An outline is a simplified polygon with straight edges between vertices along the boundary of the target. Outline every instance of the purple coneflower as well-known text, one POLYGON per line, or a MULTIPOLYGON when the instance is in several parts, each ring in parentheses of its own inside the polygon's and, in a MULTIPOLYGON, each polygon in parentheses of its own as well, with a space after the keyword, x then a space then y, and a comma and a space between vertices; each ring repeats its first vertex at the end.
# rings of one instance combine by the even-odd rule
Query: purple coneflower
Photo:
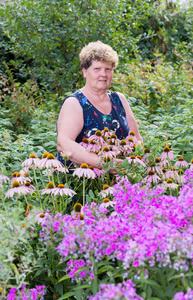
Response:
POLYGON ((110 201, 110 199, 109 198, 105 198, 104 197, 103 202, 104 203, 100 204, 100 207, 105 207, 106 208, 110 206, 112 207, 116 204, 115 203, 114 201, 110 201))
POLYGON ((58 187, 57 187, 52 190, 52 194, 56 195, 60 195, 60 196, 64 195, 72 197, 72 196, 76 194, 76 192, 75 192, 71 189, 67 188, 66 189, 64 184, 59 184, 58 187))
POLYGON ((73 176, 78 176, 79 178, 83 176, 87 177, 85 178, 90 178, 94 179, 96 176, 93 170, 89 169, 88 165, 85 163, 83 163, 79 168, 75 169, 74 173, 73 171, 73 176))
POLYGON ((94 135, 91 135, 88 139, 89 141, 93 140, 96 141, 96 142, 101 144, 102 145, 105 143, 102 132, 103 131, 97 130, 94 135))
POLYGON ((52 193, 54 189, 55 188, 53 183, 51 182, 50 181, 47 185, 47 187, 40 192, 43 194, 52 194, 52 193))
POLYGON ((177 180, 178 174, 175 168, 173 167, 171 168, 169 168, 171 169, 167 171, 165 175, 167 176, 165 176, 167 179, 170 178, 177 180))
POLYGON ((29 157, 29 159, 27 159, 22 163, 22 167, 30 167, 30 168, 34 166, 39 168, 40 166, 40 162, 41 162, 39 158, 38 159, 37 155, 32 153, 29 157))
POLYGON ((9 181, 9 178, 6 176, 0 173, 0 183, 5 182, 5 183, 9 181))
POLYGON ((168 188, 174 190, 178 188, 178 184, 174 183, 172 179, 170 178, 169 177, 166 181, 166 184, 168 188))
POLYGON ((24 177, 26 176, 21 175, 21 172, 16 172, 18 173, 15 172, 11 175, 13 176, 11 180, 9 181, 13 182, 15 180, 21 183, 22 184, 26 182, 26 181, 30 181, 31 179, 28 177, 24 177))
POLYGON ((172 152, 168 146, 166 146, 165 148, 164 146, 163 152, 160 157, 162 161, 163 160, 166 160, 168 158, 171 160, 173 160, 174 156, 173 152, 172 152))
POLYGON ((191 161, 190 170, 193 170, 193 158, 191 161))
POLYGON ((132 164, 133 163, 137 165, 138 164, 140 164, 145 167, 146 166, 144 162, 142 161, 143 160, 138 157, 139 156, 132 155, 131 156, 126 158, 129 164, 132 164))
POLYGON ((184 167, 188 168, 189 166, 189 164, 185 161, 183 157, 179 157, 178 160, 174 165, 174 167, 184 167))
POLYGON ((98 152, 99 152, 101 148, 101 144, 100 143, 95 141, 96 140, 91 140, 90 139, 89 144, 87 148, 88 151, 97 153, 98 152))
POLYGON ((153 182, 154 183, 158 182, 160 179, 160 177, 156 175, 156 173, 152 170, 151 169, 148 173, 148 174, 145 178, 145 180, 151 183, 153 182))
POLYGON ((63 167, 63 165, 59 160, 55 159, 55 156, 51 153, 50 153, 41 161, 40 165, 40 168, 52 168, 63 167))
POLYGON ((110 186, 106 184, 104 185, 103 186, 103 190, 100 192, 99 193, 102 197, 106 197, 106 196, 111 194, 112 196, 115 190, 114 187, 108 187, 110 186))
POLYGON ((116 154, 113 150, 112 152, 108 146, 105 146, 101 152, 100 151, 100 156, 101 154, 103 158, 107 158, 108 160, 108 158, 112 159, 112 158, 116 157, 116 154))
POLYGON ((24 195, 30 192, 28 188, 26 186, 22 186, 19 182, 15 180, 14 182, 13 180, 11 187, 7 192, 5 196, 7 198, 12 198, 15 193, 19 195, 23 194, 24 195))
POLYGON ((88 138, 84 138, 83 138, 81 143, 80 141, 80 145, 84 147, 86 150, 88 148, 89 142, 88 138))

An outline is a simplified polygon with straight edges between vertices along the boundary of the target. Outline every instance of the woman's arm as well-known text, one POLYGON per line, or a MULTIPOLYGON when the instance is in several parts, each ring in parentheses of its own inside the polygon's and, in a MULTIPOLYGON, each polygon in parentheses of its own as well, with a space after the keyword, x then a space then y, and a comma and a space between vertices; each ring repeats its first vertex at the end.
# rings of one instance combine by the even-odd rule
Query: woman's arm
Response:
POLYGON ((127 121, 129 128, 130 131, 134 131, 135 133, 135 135, 138 141, 141 141, 143 144, 143 140, 139 132, 138 127, 136 121, 129 104, 125 97, 122 93, 118 93, 120 99, 122 103, 125 110, 126 114, 127 121))
POLYGON ((73 162, 79 164, 86 163, 95 167, 99 167, 99 163, 100 159, 96 154, 88 152, 87 150, 75 141, 77 137, 81 131, 83 127, 84 122, 83 115, 83 111, 77 99, 73 97, 69 97, 64 103, 61 109, 58 120, 57 127, 58 136, 57 139, 57 146, 58 152, 67 152, 71 153, 69 159, 73 162))

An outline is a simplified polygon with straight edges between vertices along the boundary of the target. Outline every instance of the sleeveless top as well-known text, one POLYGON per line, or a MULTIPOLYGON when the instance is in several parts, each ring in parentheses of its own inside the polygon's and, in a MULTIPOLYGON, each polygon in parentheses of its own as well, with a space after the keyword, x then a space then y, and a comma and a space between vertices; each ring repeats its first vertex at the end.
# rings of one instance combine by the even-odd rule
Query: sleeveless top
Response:
MULTIPOLYGON (((113 91, 107 91, 109 97, 111 102, 111 111, 109 115, 105 115, 93 106, 93 105, 85 96, 80 90, 79 90, 64 99, 65 100, 70 97, 75 97, 79 102, 83 110, 84 124, 82 130, 78 136, 77 135, 76 142, 78 143, 82 142, 82 139, 86 137, 87 138, 93 134, 98 130, 102 130, 106 127, 111 130, 116 134, 119 139, 125 139, 129 132, 129 128, 127 123, 126 114, 124 108, 120 99, 117 93, 113 91)), ((63 159, 58 152, 58 159, 63 163, 63 159)))

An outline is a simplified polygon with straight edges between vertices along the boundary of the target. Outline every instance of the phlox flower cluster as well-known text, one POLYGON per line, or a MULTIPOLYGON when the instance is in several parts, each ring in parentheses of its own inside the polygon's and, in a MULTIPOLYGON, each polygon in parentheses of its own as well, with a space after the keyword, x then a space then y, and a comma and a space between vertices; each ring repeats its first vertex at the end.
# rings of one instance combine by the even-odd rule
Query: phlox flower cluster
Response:
POLYGON ((36 286, 36 288, 28 289, 27 289, 25 285, 22 285, 21 289, 18 290, 17 288, 12 288, 9 292, 7 296, 7 300, 40 300, 44 300, 44 296, 46 293, 46 287, 44 286, 36 286))
POLYGON ((73 260, 69 260, 67 264, 67 268, 66 271, 68 272, 68 276, 73 279, 71 280, 73 281, 77 281, 81 279, 83 281, 85 281, 86 278, 89 282, 90 281, 95 277, 93 273, 93 268, 91 262, 88 260, 85 261, 84 259, 76 260, 77 259, 73 260), (86 266, 88 268, 81 270, 83 271, 79 271, 81 267, 82 268, 83 268, 86 266))
POLYGON ((192 300, 193 298, 193 290, 189 288, 187 292, 187 293, 184 294, 183 292, 180 292, 176 294, 175 293, 174 300, 192 300))
MULTIPOLYGON (((109 215, 109 209, 93 203, 82 208, 83 220, 75 217, 58 215, 54 216, 48 215, 42 225, 42 230, 40 234, 41 240, 48 245, 54 238, 56 248, 61 257, 61 261, 68 259, 74 261, 84 257, 84 261, 88 260, 91 256, 97 262, 103 259, 121 260, 126 271, 132 267, 136 268, 148 263, 150 267, 156 265, 160 267, 164 266, 168 266, 183 273, 189 269, 193 260, 193 226, 191 220, 193 216, 193 172, 187 171, 185 176, 185 180, 189 185, 183 184, 179 197, 165 195, 160 187, 153 189, 137 184, 131 185, 125 178, 115 186, 114 199, 114 209, 113 213, 109 215)), ((68 269, 72 277, 74 269, 68 269)), ((77 263, 76 270, 79 266, 77 263)), ((84 273, 80 274, 84 277, 84 273)))
POLYGON ((140 300, 144 299, 142 298, 136 294, 136 291, 134 287, 135 286, 132 282, 131 280, 128 280, 118 284, 117 285, 113 284, 104 284, 100 285, 100 290, 96 295, 89 298, 89 300, 111 300, 109 299, 118 300, 130 300, 137 299, 135 300, 140 300))

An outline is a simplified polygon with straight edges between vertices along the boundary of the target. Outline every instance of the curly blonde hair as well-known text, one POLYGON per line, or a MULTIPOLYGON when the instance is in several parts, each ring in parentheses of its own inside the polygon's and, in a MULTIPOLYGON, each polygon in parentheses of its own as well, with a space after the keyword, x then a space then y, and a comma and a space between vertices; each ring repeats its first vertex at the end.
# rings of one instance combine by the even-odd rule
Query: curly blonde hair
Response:
POLYGON ((117 67, 118 63, 118 57, 117 52, 113 50, 111 46, 108 45, 101 42, 102 41, 99 41, 95 42, 90 42, 89 44, 82 48, 82 49, 79 55, 81 63, 81 68, 83 68, 88 69, 91 65, 93 60, 100 61, 102 61, 113 64, 112 65, 113 70, 114 69, 117 67))

